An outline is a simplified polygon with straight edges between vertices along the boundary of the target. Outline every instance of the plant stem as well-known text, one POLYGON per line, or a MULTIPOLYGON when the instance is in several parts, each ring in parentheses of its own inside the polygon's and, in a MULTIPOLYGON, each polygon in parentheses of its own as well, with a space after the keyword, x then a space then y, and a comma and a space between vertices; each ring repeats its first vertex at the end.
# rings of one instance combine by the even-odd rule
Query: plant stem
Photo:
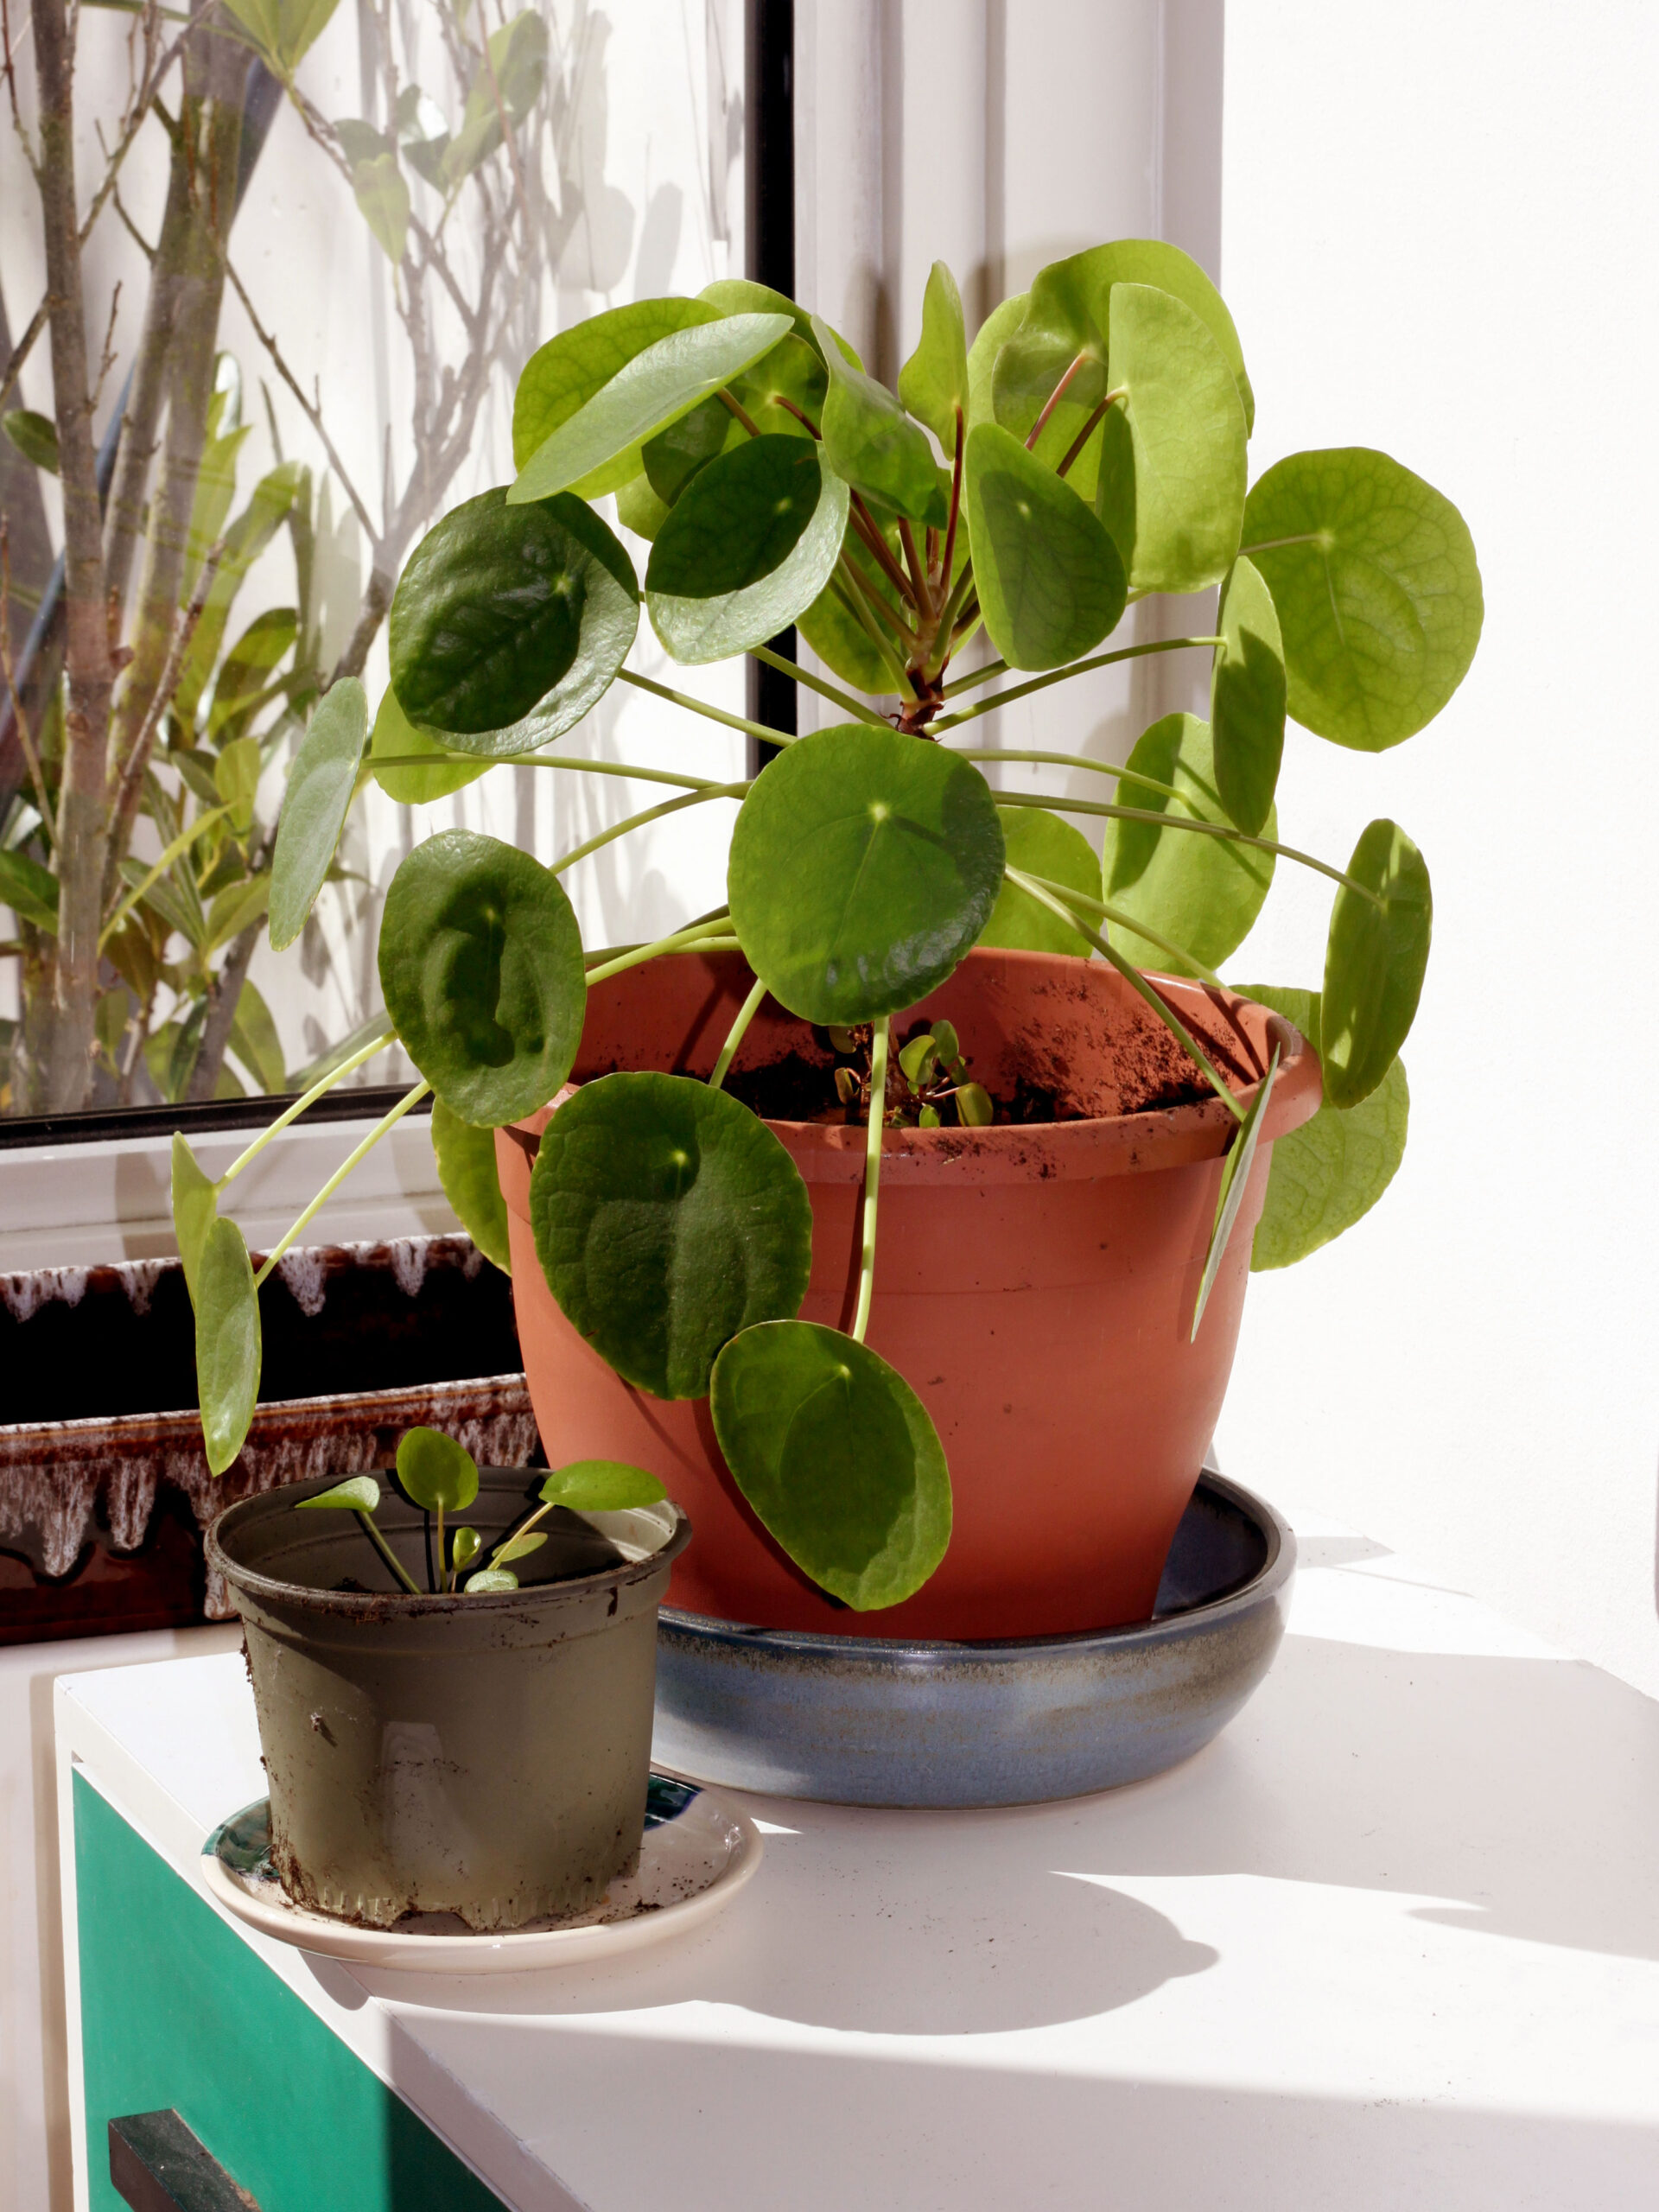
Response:
POLYGON ((160 879, 197 839, 232 809, 227 803, 206 811, 167 846, 158 860, 124 900, 104 927, 98 940, 100 954, 110 938, 156 882, 160 879))
POLYGON ((916 696, 904 662, 898 655, 877 621, 875 609, 906 639, 912 635, 870 588, 844 553, 832 578, 831 585, 874 647, 893 677, 894 689, 899 696, 912 702, 916 696), (852 581, 850 590, 841 580, 843 574, 852 581))
POLYGON ((965 417, 959 404, 955 410, 956 433, 952 471, 952 483, 949 514, 940 570, 941 595, 948 601, 951 588, 951 576, 961 505, 965 439, 965 417))
POLYGON ((851 494, 849 513, 858 534, 902 598, 919 607, 920 604, 915 589, 901 566, 894 558, 887 544, 884 535, 859 493, 855 490, 851 494))
POLYGON ((1086 352, 1080 352, 1067 366, 1039 413, 1026 441, 1027 450, 1033 452, 1052 413, 1077 374, 1086 364, 1090 357, 1086 352))
POLYGON ((916 592, 918 607, 925 620, 936 612, 927 582, 927 568, 917 548, 909 518, 900 516, 898 525, 901 544, 916 592))
POLYGON ((1078 457, 1110 405, 1122 395, 1116 392, 1107 395, 1090 414, 1057 467, 1056 474, 1063 479, 1078 457))
POLYGON ((999 658, 989 662, 983 667, 962 677, 944 686, 940 696, 947 700, 1009 672, 1007 662, 999 658))
POLYGON ((1073 663, 1067 667, 1043 674, 962 712, 950 715, 936 726, 936 734, 1059 682, 1102 667, 1157 653, 1190 648, 1213 648, 1225 641, 1215 635, 1158 640, 1120 649, 1073 663))
POLYGON ((758 976, 735 1018, 708 1081, 710 1089, 721 1089, 747 1028, 766 995, 766 986, 758 976))
POLYGON ((1084 936, 1134 988, 1183 1046, 1236 1120, 1242 1122, 1247 1114, 1185 1025, 1136 968, 1046 889, 1040 880, 1011 867, 1005 870, 1007 878, 1084 936))
POLYGON ((773 744, 789 741, 780 733, 766 726, 728 713, 709 703, 671 689, 625 668, 618 672, 620 680, 718 723, 773 744))
POLYGON ((454 1569, 446 1566, 444 1521, 444 1510, 441 1501, 435 1507, 436 1526, 436 1547, 439 1587, 441 1592, 444 1591, 448 1575, 448 1588, 452 1592, 454 1588, 454 1569))
POLYGON ((919 646, 918 633, 878 591, 871 581, 843 551, 831 581, 842 577, 853 587, 857 598, 888 627, 907 651, 913 652, 919 646))
POLYGON ((365 1532, 375 1545, 392 1573, 410 1593, 417 1596, 423 1594, 397 1559, 369 1513, 360 1509, 353 1509, 365 1532))
POLYGON ((1161 934, 1154 927, 1121 908, 1033 873, 1029 879, 1079 912, 1094 915, 1139 935, 1194 969, 1205 982, 1221 988, 1221 978, 1186 948, 1161 934))
POLYGON ((590 988, 595 984, 652 958, 682 951, 699 951, 709 949, 737 949, 738 941, 727 927, 694 925, 649 944, 635 948, 588 971, 586 979, 590 988))
POLYGON ((886 728, 883 718, 873 709, 836 686, 810 674, 795 663, 764 646, 749 648, 751 656, 847 710, 857 719, 886 728))
POLYGON ((381 1033, 315 1084, 266 1128, 238 1156, 214 1187, 220 1190, 243 1171, 270 1141, 317 1100, 396 1039, 395 1028, 388 1019, 381 1033))
POLYGON ((371 1150, 431 1088, 423 1078, 405 1095, 356 1147, 304 1210, 265 1259, 255 1278, 256 1287, 264 1282, 277 1262, 327 1200, 371 1150))
POLYGON ((747 780, 721 785, 711 785, 658 804, 631 816, 610 828, 594 836, 553 863, 550 873, 559 874, 582 859, 639 827, 712 799, 728 798, 741 800, 750 787, 747 780))
POLYGON ((1128 768, 1094 760, 1086 756, 1049 752, 995 748, 950 748, 959 759, 978 762, 1020 761, 1077 767, 1114 777, 1169 798, 1190 803, 1179 789, 1128 768))
POLYGON ((755 423, 742 406, 728 390, 722 388, 715 395, 753 438, 760 435, 755 423))
POLYGON ((1297 849, 1241 831, 1232 825, 1151 810, 1127 807, 1112 803, 1075 799, 1058 795, 998 793, 998 804, 1046 807, 1059 812, 1078 812, 1145 823, 1192 834, 1205 835, 1262 849, 1306 866, 1369 900, 1381 912, 1386 912, 1386 901, 1367 886, 1340 869, 1297 849))
MULTIPOLYGON (((575 771, 664 784, 692 791, 716 789, 718 779, 688 776, 637 766, 569 756, 525 753, 504 755, 488 761, 490 766, 509 766, 575 771)), ((376 756, 370 764, 374 767, 430 767, 435 765, 431 753, 376 756)), ((452 752, 445 757, 452 762, 464 763, 469 756, 452 752)))
POLYGON ((885 1123, 890 1016, 882 1015, 874 1024, 859 1291, 851 1335, 855 1342, 863 1343, 871 1310, 874 1268, 880 1159, 885 1123))

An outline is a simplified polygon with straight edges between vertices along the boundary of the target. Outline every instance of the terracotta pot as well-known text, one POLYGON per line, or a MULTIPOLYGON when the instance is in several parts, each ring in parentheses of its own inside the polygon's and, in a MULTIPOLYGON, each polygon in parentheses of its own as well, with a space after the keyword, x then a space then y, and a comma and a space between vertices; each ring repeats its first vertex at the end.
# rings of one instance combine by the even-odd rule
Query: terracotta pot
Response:
MULTIPOLYGON (((965 1640, 1068 1633, 1148 1618, 1170 1541, 1193 1491, 1230 1373, 1272 1143, 1315 1112, 1321 1095, 1318 1058, 1287 1022, 1231 995, 1171 980, 1160 985, 1243 1096, 1279 1040, 1282 1065, 1243 1209, 1195 1344, 1188 1339, 1232 1118, 1219 1100, 1190 1101, 1192 1065, 1127 984, 1105 964, 1033 953, 975 951, 944 987, 901 1020, 950 1019, 978 1079, 1000 1096, 1047 1094, 1061 1118, 974 1130, 891 1131, 884 1145, 878 1259, 868 1342, 910 1381, 935 1421, 951 1468, 955 1514, 950 1550, 930 1584, 899 1607, 858 1614, 817 1591, 766 1533, 736 1489, 715 1443, 706 1401, 662 1402, 624 1383, 563 1319, 537 1262, 528 1215, 529 1179, 542 1128, 564 1097, 497 1137, 510 1224, 516 1311, 531 1395, 550 1464, 608 1455, 651 1467, 692 1519, 697 1537, 674 1567, 671 1606, 765 1627, 965 1640)), ((626 1067, 706 1075, 752 980, 737 955, 664 958, 613 978, 591 994, 575 1081, 626 1067)), ((801 1318, 849 1326, 856 1296, 865 1130, 842 1124, 772 1119, 810 1189, 814 1210, 813 1270, 801 1318)), ((833 1063, 826 1039, 767 1000, 747 1033, 731 1087, 765 1111, 798 1110, 804 1075, 833 1063)))

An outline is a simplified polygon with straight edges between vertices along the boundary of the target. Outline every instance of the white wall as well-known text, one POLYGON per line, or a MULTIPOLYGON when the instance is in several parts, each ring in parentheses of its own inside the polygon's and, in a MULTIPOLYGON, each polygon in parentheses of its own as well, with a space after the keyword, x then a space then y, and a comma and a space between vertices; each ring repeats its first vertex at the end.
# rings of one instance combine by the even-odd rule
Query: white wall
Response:
MULTIPOLYGON (((1653 632, 1652 517, 1659 508, 1655 342, 1659 340, 1659 11, 1641 1, 1230 0, 1226 31, 1222 273, 1259 397, 1254 469, 1300 447, 1361 442, 1386 448, 1446 491, 1470 521, 1486 583, 1486 632, 1470 679, 1432 729, 1381 759, 1345 754, 1293 731, 1280 791, 1284 837, 1339 857, 1372 813, 1394 813, 1421 842, 1434 877, 1437 931, 1422 1009, 1406 1054, 1413 1095, 1410 1149, 1395 1188, 1357 1231, 1294 1271, 1256 1278, 1219 1444, 1223 1463, 1273 1494, 1313 1498, 1565 1645, 1659 1694, 1655 1601, 1656 1460, 1659 1459, 1659 1144, 1655 999, 1659 734, 1645 652, 1653 632)), ((1326 899, 1281 873, 1268 920, 1229 967, 1234 978, 1318 986, 1326 899)))

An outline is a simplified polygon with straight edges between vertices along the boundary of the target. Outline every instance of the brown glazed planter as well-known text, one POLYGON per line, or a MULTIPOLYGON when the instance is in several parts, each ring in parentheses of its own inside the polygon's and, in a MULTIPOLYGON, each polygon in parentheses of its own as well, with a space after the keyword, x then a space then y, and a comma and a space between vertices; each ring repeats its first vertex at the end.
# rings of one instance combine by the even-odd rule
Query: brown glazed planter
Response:
MULTIPOLYGON (((766 1533, 735 1487, 715 1443, 706 1401, 663 1402, 624 1382, 563 1319, 537 1262, 528 1214, 529 1179, 542 1129, 563 1098, 498 1135, 498 1160, 509 1216, 517 1319, 530 1390, 550 1464, 611 1456, 651 1467, 690 1516, 697 1536, 674 1569, 670 1606, 757 1626, 883 1637, 974 1640, 1068 1634, 1149 1618, 1169 1543, 1194 1489, 1230 1371, 1273 1141, 1311 1117, 1321 1098, 1318 1057, 1288 1023, 1234 995, 1173 979, 1159 985, 1240 1093, 1249 1095, 1277 1040, 1282 1064, 1245 1199, 1195 1344, 1188 1340, 1232 1119, 1219 1100, 1159 1104, 1192 1097, 1192 1065, 1129 987, 1106 964, 1037 953, 975 951, 943 987, 893 1025, 949 1018, 979 1079, 1000 1097, 1046 1093, 1059 1119, 978 1128, 890 1131, 883 1149, 879 1248, 868 1342, 912 1383, 934 1420, 950 1465, 954 1531, 943 1566, 916 1597, 885 1611, 855 1613, 817 1590, 766 1533)), ((683 955, 627 970, 592 992, 574 1082, 624 1068, 707 1075, 752 980, 741 957, 683 955)), ((813 1270, 801 1318, 845 1328, 855 1305, 865 1130, 843 1124, 771 1119, 808 1185, 814 1210, 813 1270)), ((827 1040, 767 999, 748 1031, 729 1087, 764 1112, 788 1107, 803 1069, 833 1064, 827 1040)))

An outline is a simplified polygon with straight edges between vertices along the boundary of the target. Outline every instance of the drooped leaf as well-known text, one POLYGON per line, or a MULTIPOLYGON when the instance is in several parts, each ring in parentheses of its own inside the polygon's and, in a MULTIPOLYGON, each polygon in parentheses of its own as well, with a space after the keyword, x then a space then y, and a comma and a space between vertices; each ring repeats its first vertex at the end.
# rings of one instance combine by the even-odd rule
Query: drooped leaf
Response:
POLYGON ((1294 454, 1270 468, 1252 489, 1246 505, 1243 545, 1271 590, 1282 632, 1291 715, 1316 734, 1354 749, 1380 752, 1419 731, 1446 704, 1466 673, 1478 641, 1484 612, 1480 576, 1471 535, 1459 511, 1434 488, 1382 453, 1365 448, 1338 448, 1294 454))
POLYGON ((989 788, 976 769, 941 748, 894 731, 849 723, 798 740, 756 779, 740 811, 731 844, 728 885, 734 924, 751 965, 779 1001, 806 1020, 842 1025, 868 1020, 912 1004, 946 979, 979 937, 995 905, 1004 867, 1004 841, 989 788))
POLYGON ((628 556, 607 524, 582 500, 569 493, 530 505, 510 505, 499 487, 453 509, 421 542, 399 579, 390 615, 391 674, 400 705, 410 721, 441 732, 456 749, 494 756, 549 743, 574 726, 608 688, 633 641, 638 624, 638 587, 628 556))
POLYGON ((916 350, 899 373, 898 396, 910 414, 932 431, 948 460, 955 456, 957 410, 966 416, 969 395, 968 357, 963 308, 957 282, 944 261, 934 262, 924 294, 921 337, 916 350))
POLYGON ((49 870, 24 853, 0 849, 0 903, 10 906, 18 918, 54 936, 57 933, 60 890, 57 880, 49 870))
POLYGON ((395 154, 389 151, 355 162, 353 170, 353 188, 357 205, 376 241, 394 266, 402 262, 406 248, 410 208, 409 188, 395 154))
MULTIPOLYGON (((1014 806, 997 809, 1005 840, 1007 865, 1098 898, 1101 865, 1088 839, 1073 825, 1043 808, 1014 806)), ((1092 950, 1084 939, 1017 886, 1005 880, 990 918, 979 940, 980 946, 1045 951, 1087 958, 1092 950)))
POLYGON ((257 1399, 262 1345, 259 1306, 251 1262, 241 1232, 232 1221, 220 1217, 213 1222, 200 1246, 194 1288, 196 1367, 204 1440, 210 1472, 221 1475, 241 1451, 257 1399))
POLYGON ((626 482, 639 471, 641 444, 706 399, 768 352, 791 328, 781 315, 737 315, 672 331, 638 353, 543 440, 523 467, 507 497, 512 505, 538 501, 569 488, 592 497, 626 482))
POLYGON ((1112 293, 1109 386, 1118 395, 1102 425, 1096 508, 1122 555, 1132 589, 1190 594, 1224 576, 1238 550, 1246 486, 1246 425, 1237 384, 1221 348, 1200 316, 1173 295, 1144 284, 1122 283, 1112 293))
POLYGON ((1242 1208, 1280 1065, 1280 1051, 1275 1044, 1267 1071, 1243 1121, 1237 1127, 1224 1160, 1208 1252, 1194 1308, 1189 1340, 1195 1340, 1209 1299, 1242 1208))
MULTIPOLYGON (((1251 1266, 1255 1272, 1291 1266, 1348 1230, 1380 1199, 1401 1164, 1408 1135, 1409 1094, 1404 1064, 1396 1058, 1376 1088, 1356 1106, 1343 1109, 1325 1103, 1309 1122, 1274 1142, 1264 1207, 1253 1239, 1251 1266)), ((1244 995, 1287 1017, 1318 1051, 1319 1046, 1319 994, 1252 985, 1244 987, 1244 995)))
POLYGON ((367 735, 367 702, 361 683, 347 677, 334 684, 316 709, 289 770, 270 876, 270 940, 274 949, 283 949, 297 939, 327 874, 349 809, 367 735))
POLYGON ((805 1187, 787 1152, 766 1124, 726 1092, 690 1078, 653 1072, 624 1072, 587 1082, 559 1109, 544 1129, 531 1182, 531 1214, 538 1258, 556 1300, 572 1324, 626 1380, 661 1398, 701 1398, 719 1349, 739 1331, 756 1322, 794 1315, 805 1292, 810 1260, 811 1210, 805 1187))
MULTIPOLYGON (((1217 966, 1243 942, 1260 911, 1273 880, 1275 855, 1231 839, 1141 822, 1112 819, 1105 824, 1103 849, 1103 898, 1190 952, 1191 963, 1116 922, 1108 931, 1114 946, 1137 966, 1189 976, 1217 966)), ((1197 717, 1178 713, 1162 717, 1141 735, 1125 766, 1181 793, 1179 803, 1126 779, 1117 786, 1120 804, 1157 815, 1226 824, 1230 821, 1217 785, 1210 727, 1197 717)), ((1269 806, 1266 834, 1276 836, 1276 815, 1269 806)))
POLYGON ((379 1484, 372 1475, 359 1475, 346 1479, 326 1491, 309 1497, 295 1501, 296 1509, 346 1510, 372 1514, 378 1509, 381 1495, 379 1484))
POLYGON ((829 370, 830 381, 820 425, 826 454, 833 469, 861 493, 872 493, 899 514, 942 528, 949 515, 938 486, 937 463, 925 432, 884 386, 841 358, 826 325, 814 316, 814 327, 829 370))
POLYGON ((1123 564, 1114 540, 1076 492, 1007 432, 995 424, 981 424, 968 435, 966 471, 974 570, 988 634, 1010 667, 1050 671, 1086 653, 1115 627, 1125 607, 1127 588, 1123 564))
POLYGON ((764 435, 734 448, 701 472, 679 499, 656 537, 646 574, 647 606, 656 633, 676 659, 689 665, 709 663, 766 642, 810 606, 824 588, 838 558, 848 512, 848 486, 823 461, 818 446, 801 438, 764 435))
POLYGON ((243 982, 231 1031, 231 1047, 253 1080, 257 1090, 276 1096, 287 1090, 286 1066, 276 1024, 268 1004, 250 978, 243 982))
POLYGON ((503 1272, 511 1274, 507 1212, 499 1186, 493 1130, 461 1121, 441 1098, 435 1102, 431 1120, 431 1134, 442 1188, 474 1245, 503 1272))
MULTIPOLYGON (((547 1541, 546 1531, 535 1531, 513 1536, 498 1547, 492 1554, 492 1567, 500 1569, 512 1561, 529 1555, 543 1547, 547 1541)), ((457 1567, 466 1563, 457 1560, 457 1567)))
POLYGON ((879 1356, 833 1328, 790 1319, 748 1329, 726 1347, 715 1366, 710 1408, 720 1446, 739 1488, 777 1541, 810 1577, 855 1610, 868 1611, 900 1603, 926 1582, 944 1555, 951 1532, 951 1491, 944 1453, 927 1412, 905 1380, 879 1356))
POLYGON ((257 740, 250 737, 233 738, 223 747, 214 765, 213 779, 220 801, 231 807, 230 825, 238 836, 245 837, 252 826, 253 811, 262 767, 262 750, 257 740))
POLYGON ((1339 887, 1332 909, 1321 1003, 1321 1052, 1326 1102, 1351 1108, 1374 1090, 1387 1074, 1414 1019, 1428 957, 1432 929, 1432 896, 1428 873, 1418 848, 1395 823, 1384 818, 1370 823, 1358 840, 1346 872, 1376 896, 1370 898, 1345 886, 1339 887))
POLYGON ((368 756, 374 779, 391 799, 401 804, 423 805, 449 796, 489 772, 490 761, 450 753, 430 731, 416 728, 404 713, 394 691, 389 684, 375 717, 368 756), (407 765, 413 755, 416 765, 407 765), (404 765, 387 765, 394 760, 404 765))
POLYGON ((35 410, 19 408, 7 410, 0 417, 0 426, 19 454, 48 474, 57 476, 60 469, 56 426, 50 417, 35 410))
POLYGON ((1214 654, 1211 681, 1211 735, 1217 790, 1234 824, 1251 834, 1260 834, 1271 812, 1282 753, 1286 709, 1286 676, 1280 626, 1270 592, 1250 561, 1242 556, 1233 565, 1220 594, 1217 633, 1225 640, 1214 654))
MULTIPOLYGON (((668 334, 715 321, 720 311, 702 301, 664 296, 636 302, 589 317, 548 341, 533 354, 519 377, 515 396, 512 431, 514 468, 522 470, 550 435, 565 424, 632 360, 668 334)), ((636 448, 626 470, 620 460, 605 473, 608 481, 575 487, 586 498, 618 488, 643 467, 636 448)))
POLYGON ((556 1092, 568 1075, 579 1042, 586 1004, 586 982, 576 919, 557 878, 527 853, 477 833, 454 830, 426 839, 403 861, 387 893, 381 925, 378 966, 385 1007, 413 1063, 460 1119, 481 1126, 500 1126, 534 1110, 556 1092))
POLYGON ((606 1459, 590 1459, 570 1464, 549 1474, 539 1493, 542 1499, 581 1513, 616 1511, 644 1507, 664 1500, 668 1496, 661 1482, 645 1470, 626 1463, 606 1459))
POLYGON ((171 1145, 171 1209, 175 1237, 188 1290, 194 1303, 196 1300, 198 1274, 203 1247, 217 1215, 217 1185, 201 1168, 182 1132, 175 1132, 171 1145))
POLYGON ((479 1478, 476 1462, 462 1446, 443 1433, 424 1425, 408 1429, 399 1441, 395 1459, 400 1485, 412 1502, 429 1511, 451 1513, 465 1510, 478 1497, 479 1478))

